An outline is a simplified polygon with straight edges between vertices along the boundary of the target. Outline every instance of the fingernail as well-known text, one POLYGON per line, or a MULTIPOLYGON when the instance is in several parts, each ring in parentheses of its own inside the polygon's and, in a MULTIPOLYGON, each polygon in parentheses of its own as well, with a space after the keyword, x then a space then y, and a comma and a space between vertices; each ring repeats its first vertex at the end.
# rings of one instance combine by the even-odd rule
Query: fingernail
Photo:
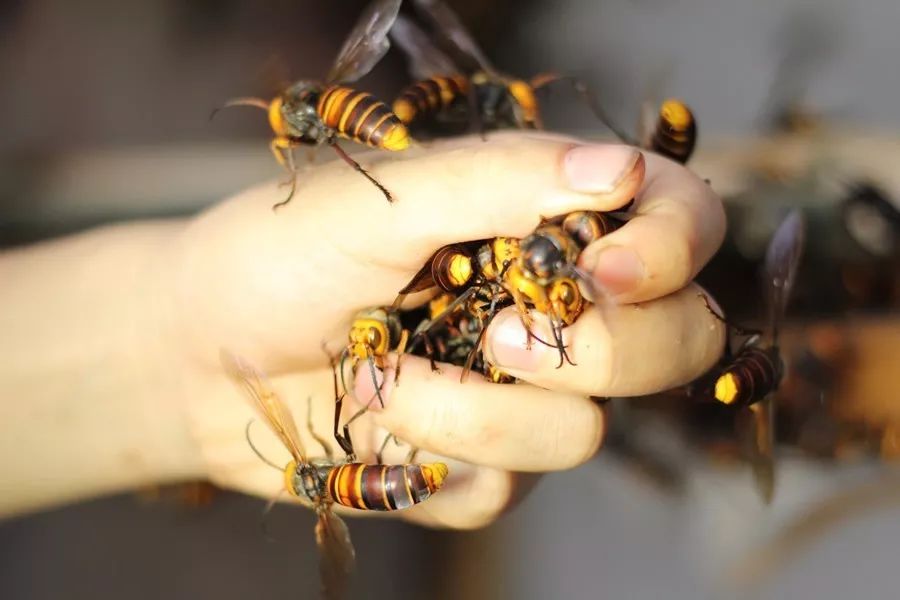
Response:
POLYGON ((574 147, 568 151, 564 158, 564 171, 569 183, 570 188, 579 192, 597 193, 612 192, 627 174, 631 173, 641 154, 638 150, 625 146, 607 145, 585 145, 574 147))
POLYGON ((614 295, 618 295, 633 291, 645 277, 645 268, 640 258, 632 249, 622 246, 611 246, 601 250, 596 259, 592 273, 595 279, 608 291, 614 295))
POLYGON ((354 381, 353 388, 356 403, 373 411, 378 411, 382 409, 382 402, 386 407, 393 388, 395 369, 384 370, 376 368, 372 371, 363 360, 358 366, 354 381))
POLYGON ((488 341, 488 361, 500 369, 512 369, 528 372, 536 371, 541 363, 544 346, 532 338, 531 349, 528 348, 528 334, 517 313, 511 310, 496 317, 490 326, 490 333, 488 341))

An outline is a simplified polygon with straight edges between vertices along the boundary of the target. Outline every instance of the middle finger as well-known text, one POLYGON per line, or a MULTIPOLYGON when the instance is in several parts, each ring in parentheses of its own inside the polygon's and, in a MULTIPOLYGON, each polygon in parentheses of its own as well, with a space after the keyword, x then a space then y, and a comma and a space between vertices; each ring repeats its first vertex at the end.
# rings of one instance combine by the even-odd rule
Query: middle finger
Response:
MULTIPOLYGON (((633 396, 654 393, 688 383, 712 368, 723 352, 726 332, 725 325, 708 310, 698 285, 692 284, 675 293, 656 300, 634 305, 603 304, 586 309, 574 324, 563 329, 563 342, 574 365, 565 362, 559 369, 560 353, 556 347, 533 341, 529 350, 526 344, 526 332, 514 307, 505 308, 492 322, 486 334, 485 359, 507 373, 535 385, 557 391, 596 396, 633 396)), ((534 334, 549 341, 549 324, 543 315, 535 314, 534 334)))
POLYGON ((355 403, 369 400, 369 412, 374 424, 385 429, 411 445, 441 455, 476 464, 516 471, 546 471, 570 468, 587 461, 599 447, 604 431, 604 418, 601 408, 583 395, 548 390, 524 383, 504 385, 492 383, 473 372, 464 383, 460 383, 461 367, 440 364, 441 372, 432 372, 428 359, 404 354, 399 383, 394 382, 395 369, 391 366, 385 369, 378 384, 385 403, 384 409, 375 399, 375 381, 361 368, 355 380, 355 403))

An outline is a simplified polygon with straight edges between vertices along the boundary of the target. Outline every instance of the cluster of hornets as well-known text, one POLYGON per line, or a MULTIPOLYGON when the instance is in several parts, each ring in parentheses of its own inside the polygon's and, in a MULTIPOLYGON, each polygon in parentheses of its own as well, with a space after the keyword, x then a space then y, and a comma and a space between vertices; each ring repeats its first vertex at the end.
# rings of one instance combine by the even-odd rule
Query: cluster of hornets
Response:
MULTIPOLYGON (((494 315, 505 306, 515 306, 529 335, 529 342, 551 346, 559 351, 559 367, 571 362, 562 331, 604 296, 576 265, 584 247, 628 221, 628 206, 616 213, 582 211, 545 219, 524 239, 504 237, 463 242, 439 248, 389 306, 370 307, 356 314, 344 352, 332 360, 335 394, 334 437, 346 456, 336 460, 325 441, 309 430, 325 451, 325 458, 309 458, 292 415, 262 373, 242 359, 223 350, 222 364, 293 458, 283 469, 285 490, 313 508, 317 516, 315 535, 319 550, 323 595, 330 598, 343 597, 355 565, 355 554, 346 525, 333 510, 334 504, 358 510, 398 511, 424 501, 440 489, 449 471, 444 463, 414 464, 414 450, 403 465, 382 464, 381 455, 391 436, 383 442, 375 465, 358 461, 348 427, 365 409, 347 418, 341 413, 347 390, 345 370, 366 369, 374 379, 389 353, 409 353, 429 358, 435 370, 438 362, 462 366, 462 380, 473 370, 496 384, 516 384, 515 379, 484 360, 481 350, 483 336, 494 315), (437 295, 425 306, 415 310, 399 310, 406 295, 433 289, 437 295), (532 312, 547 316, 550 333, 541 338, 534 332, 532 312)), ((588 87, 575 77, 543 73, 525 81, 496 71, 453 11, 439 0, 410 0, 415 10, 409 17, 400 14, 401 0, 373 0, 360 17, 324 81, 302 80, 289 86, 273 99, 236 98, 224 106, 252 106, 265 110, 274 135, 269 148, 290 175, 288 195, 272 209, 288 204, 295 195, 297 172, 292 150, 302 146, 330 146, 346 163, 378 188, 388 202, 394 202, 391 193, 337 144, 341 138, 385 151, 400 152, 411 144, 410 130, 434 137, 467 129, 483 132, 501 128, 543 129, 537 92, 553 83, 566 82, 620 140, 685 164, 691 156, 698 136, 694 116, 683 102, 671 98, 662 103, 657 114, 634 139, 623 133, 608 120, 588 87), (349 85, 368 73, 387 52, 393 40, 406 54, 415 82, 400 92, 391 106, 349 85)), ((727 351, 713 374, 685 391, 689 394, 754 412, 759 463, 772 462, 771 396, 784 374, 776 334, 791 289, 803 241, 803 222, 798 213, 789 214, 771 241, 765 265, 769 330, 764 334, 730 326, 735 335, 746 338, 739 350, 727 351)), ((698 299, 723 322, 702 294, 698 299)), ((376 380, 376 402, 383 400, 376 380)))

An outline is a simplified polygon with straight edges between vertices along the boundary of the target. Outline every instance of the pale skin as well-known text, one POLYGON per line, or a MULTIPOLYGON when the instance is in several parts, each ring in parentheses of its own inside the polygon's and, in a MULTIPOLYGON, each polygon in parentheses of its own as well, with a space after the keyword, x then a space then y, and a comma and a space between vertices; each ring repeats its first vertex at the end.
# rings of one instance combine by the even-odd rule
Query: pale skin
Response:
MULTIPOLYGON (((361 154, 360 163, 395 195, 391 206, 371 183, 340 161, 301 171, 294 200, 275 214, 270 208, 287 193, 274 182, 249 189, 192 218, 122 224, 0 254, 0 377, 4 392, 0 407, 0 478, 4 483, 0 513, 8 516, 150 484, 205 477, 224 487, 271 499, 283 486, 282 475, 255 457, 244 437, 253 409, 222 371, 218 354, 223 347, 268 373, 276 390, 293 411, 309 456, 324 455, 306 429, 307 406, 311 408, 314 429, 341 456, 331 434, 334 401, 331 372, 322 344, 335 354, 345 345, 351 317, 362 307, 389 304, 435 249, 447 243, 501 235, 524 237, 545 217, 582 209, 613 210, 636 196, 635 219, 584 251, 580 264, 607 294, 565 332, 575 365, 557 369, 558 354, 539 343, 526 350, 524 330, 514 308, 504 309, 486 333, 485 356, 524 381, 516 385, 491 385, 474 374, 460 384, 458 368, 446 365, 433 374, 426 359, 404 355, 398 384, 391 366, 384 372, 385 409, 376 405, 353 425, 359 459, 369 462, 387 430, 422 449, 418 461, 445 460, 451 471, 443 489, 424 504, 392 515, 431 527, 475 528, 493 521, 544 472, 574 467, 588 460, 600 447, 605 427, 604 412, 587 396, 640 395, 683 385, 711 367, 723 352, 725 327, 708 312, 692 279, 719 247, 726 227, 721 202, 704 182, 682 166, 622 145, 595 145, 563 137, 517 132, 454 140, 400 153, 361 154), (641 260, 637 269, 625 265, 630 250, 641 260)), ((289 455, 261 423, 250 429, 254 443, 273 463, 286 464, 289 455)), ((365 369, 354 390, 359 403, 372 397, 373 385, 365 369)), ((409 446, 388 446, 387 461, 401 462, 409 446)))

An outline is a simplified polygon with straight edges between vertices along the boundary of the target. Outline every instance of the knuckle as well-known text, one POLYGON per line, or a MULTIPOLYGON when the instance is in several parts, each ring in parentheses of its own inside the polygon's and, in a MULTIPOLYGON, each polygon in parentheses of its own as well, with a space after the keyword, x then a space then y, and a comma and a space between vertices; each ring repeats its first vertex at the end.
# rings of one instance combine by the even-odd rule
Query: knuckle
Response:
POLYGON ((669 238, 664 248, 665 264, 663 272, 655 274, 670 282, 672 286, 681 287, 690 281, 694 274, 694 250, 695 244, 688 230, 672 228, 673 234, 669 238))
POLYGON ((598 451, 605 433, 605 422, 602 410, 593 403, 586 403, 587 411, 581 405, 569 418, 572 424, 564 439, 560 439, 561 447, 564 451, 560 453, 559 460, 560 468, 572 468, 580 465, 591 459, 598 451))
POLYGON ((452 403, 446 402, 429 402, 429 408, 420 414, 420 418, 414 424, 406 423, 402 424, 408 438, 419 440, 419 445, 424 449, 435 452, 442 452, 448 444, 452 444, 454 433, 458 428, 456 424, 457 420, 454 412, 451 408, 452 403))
POLYGON ((529 455, 541 457, 540 470, 556 470, 573 468, 584 463, 596 454, 604 435, 604 421, 601 409, 583 397, 573 401, 559 403, 538 429, 526 447, 529 455))

